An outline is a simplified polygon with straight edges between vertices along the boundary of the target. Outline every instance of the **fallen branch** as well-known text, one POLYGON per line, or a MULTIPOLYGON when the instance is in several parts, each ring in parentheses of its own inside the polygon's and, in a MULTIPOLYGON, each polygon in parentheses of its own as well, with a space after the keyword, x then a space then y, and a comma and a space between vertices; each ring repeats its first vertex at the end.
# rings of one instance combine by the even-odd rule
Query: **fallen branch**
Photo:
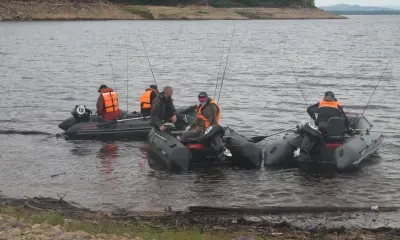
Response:
POLYGON ((28 198, 28 202, 33 202, 39 204, 41 204, 39 202, 32 198, 30 198, 26 196, 24 196, 27 200, 28 198))
POLYGON ((27 201, 25 204, 24 202, 24 205, 34 210, 38 211, 42 211, 43 209, 30 205, 27 201))
POLYGON ((66 195, 67 191, 65 192, 63 197, 60 197, 57 193, 57 195, 60 199, 59 200, 53 208, 53 210, 57 207, 60 202, 64 202, 67 203, 63 200, 66 195))

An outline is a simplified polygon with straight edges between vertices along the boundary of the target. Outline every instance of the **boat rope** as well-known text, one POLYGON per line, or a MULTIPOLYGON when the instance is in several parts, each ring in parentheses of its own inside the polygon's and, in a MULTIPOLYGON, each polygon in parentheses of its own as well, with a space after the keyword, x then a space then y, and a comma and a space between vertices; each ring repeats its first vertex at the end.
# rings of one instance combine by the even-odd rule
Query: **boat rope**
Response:
POLYGON ((228 34, 228 30, 225 34, 223 41, 223 45, 220 61, 218 72, 217 79, 215 87, 214 96, 214 100, 216 97, 216 96, 218 85, 220 73, 221 68, 222 64, 223 56, 225 48, 225 42, 228 34))
POLYGON ((372 97, 380 82, 383 78, 384 74, 386 71, 388 67, 390 62, 391 62, 392 58, 390 58, 385 67, 379 79, 379 80, 376 85, 368 101, 366 106, 365 106, 361 115, 356 126, 357 126, 360 120, 362 119, 365 112, 368 107, 369 107, 371 99, 372 99, 372 97))
POLYGON ((155 84, 157 85, 157 84, 154 74, 150 61, 148 56, 147 51, 144 44, 139 27, 136 27, 137 30, 142 44, 147 60, 152 74, 155 84))
POLYGON ((117 91, 116 85, 114 72, 113 70, 113 66, 112 62, 110 49, 108 43, 107 38, 105 38, 108 51, 109 60, 110 62, 110 66, 112 71, 112 75, 114 83, 114 91, 117 91))
POLYGON ((129 80, 129 62, 128 45, 128 38, 126 41, 126 61, 127 67, 126 65, 127 71, 126 88, 127 94, 126 92, 127 104, 126 102, 127 106, 127 113, 129 113, 129 109, 128 105, 129 99, 129 92, 128 88, 129 88, 128 84, 129 80))
POLYGON ((305 96, 302 90, 298 80, 297 76, 296 76, 291 63, 287 56, 286 52, 284 52, 284 55, 289 64, 291 71, 297 83, 299 89, 302 95, 306 105, 306 107, 307 109, 309 105, 308 104, 305 96))
POLYGON ((235 21, 233 21, 234 25, 233 26, 232 34, 230 44, 228 51, 227 59, 226 62, 224 71, 223 76, 221 81, 221 85, 218 97, 217 103, 218 105, 219 101, 223 85, 226 72, 227 66, 229 61, 230 51, 231 49, 234 36, 235 28, 235 21))

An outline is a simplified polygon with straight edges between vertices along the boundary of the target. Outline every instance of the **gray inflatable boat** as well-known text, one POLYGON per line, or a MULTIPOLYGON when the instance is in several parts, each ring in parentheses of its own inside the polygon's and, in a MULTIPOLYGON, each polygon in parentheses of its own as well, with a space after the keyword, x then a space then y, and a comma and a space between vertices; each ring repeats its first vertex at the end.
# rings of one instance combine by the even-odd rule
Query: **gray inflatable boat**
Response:
MULTIPOLYGON (((62 136, 69 140, 86 140, 90 139, 97 140, 105 140, 112 139, 116 140, 129 139, 145 140, 147 137, 152 127, 150 125, 150 117, 144 117, 135 112, 129 113, 121 110, 121 118, 111 121, 106 121, 102 120, 96 115, 91 114, 92 111, 83 106, 79 106, 77 105, 71 113, 73 116, 60 123, 58 126, 65 131, 62 136)), ((185 129, 185 127, 195 121, 195 112, 193 107, 186 108, 177 109, 178 115, 178 123, 175 125, 180 129, 185 129)))
POLYGON ((308 123, 303 126, 299 127, 291 133, 286 133, 284 137, 266 146, 264 154, 264 166, 279 166, 277 165, 288 166, 299 165, 303 163, 312 163, 333 165, 339 170, 349 170, 356 167, 373 154, 381 147, 384 138, 380 131, 374 131, 373 126, 365 117, 360 118, 359 114, 351 113, 346 113, 350 123, 350 127, 355 130, 350 132, 346 132, 343 118, 330 118, 326 127, 327 132, 323 136, 313 125, 308 123), (302 144, 305 132, 315 136, 319 134, 321 138, 310 153, 310 157, 307 162, 301 161, 295 156, 302 144))
POLYGON ((225 144, 232 154, 232 156, 223 161, 219 160, 213 150, 208 146, 197 139, 182 140, 181 138, 183 131, 162 132, 154 128, 150 132, 148 137, 149 151, 149 155, 153 163, 158 161, 158 164, 163 165, 166 169, 178 171, 186 171, 200 167, 209 167, 225 165, 226 166, 236 166, 249 169, 261 167, 262 159, 262 150, 254 143, 247 140, 240 134, 234 130, 228 127, 223 127, 224 135, 222 140, 225 144))

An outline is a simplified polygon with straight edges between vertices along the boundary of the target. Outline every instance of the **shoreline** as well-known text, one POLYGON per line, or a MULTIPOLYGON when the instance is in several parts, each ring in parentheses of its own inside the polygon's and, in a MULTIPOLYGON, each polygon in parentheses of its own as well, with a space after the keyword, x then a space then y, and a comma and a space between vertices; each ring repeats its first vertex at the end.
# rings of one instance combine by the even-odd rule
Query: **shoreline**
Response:
MULTIPOLYGON (((305 222, 302 228, 280 218, 284 213, 277 208, 276 215, 279 219, 272 221, 266 220, 260 216, 257 208, 250 211, 243 209, 213 209, 201 207, 189 207, 189 211, 173 211, 169 207, 163 212, 131 212, 121 209, 111 212, 94 211, 83 207, 76 203, 64 201, 65 194, 56 199, 39 197, 19 199, 5 198, 0 198, 0 240, 7 236, 29 236, 33 239, 69 239, 80 236, 83 240, 90 238, 123 240, 132 239, 138 240, 159 239, 208 239, 229 240, 234 239, 238 240, 257 239, 290 239, 294 240, 307 239, 391 239, 400 234, 399 229, 384 225, 378 228, 358 227, 347 227, 343 225, 329 226, 326 221, 333 216, 343 219, 348 218, 352 220, 352 216, 347 216, 344 209, 331 215, 325 214, 323 220, 314 227, 309 228, 309 222, 305 222)), ((367 214, 366 217, 373 217, 377 214, 383 214, 387 211, 397 212, 396 208, 380 208, 369 213, 367 208, 353 209, 348 208, 349 211, 359 211, 353 214, 367 214)), ((302 219, 308 217, 305 212, 298 216, 302 219)))
POLYGON ((11 0, 9 1, 0 1, 0 21, 86 21, 135 20, 313 20, 336 19, 347 19, 346 17, 332 14, 317 8, 217 8, 205 6, 187 6, 181 7, 129 5, 119 4, 115 4, 107 2, 83 3, 74 3, 70 1, 63 0, 49 1, 32 1, 28 2, 19 0, 11 0))

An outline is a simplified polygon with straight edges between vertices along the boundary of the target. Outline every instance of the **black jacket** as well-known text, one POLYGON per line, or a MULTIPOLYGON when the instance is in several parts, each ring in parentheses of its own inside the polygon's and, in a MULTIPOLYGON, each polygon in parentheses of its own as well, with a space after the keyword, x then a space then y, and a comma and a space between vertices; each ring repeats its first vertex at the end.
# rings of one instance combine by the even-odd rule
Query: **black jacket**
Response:
MULTIPOLYGON (((349 126, 349 121, 344 111, 342 106, 338 106, 338 111, 332 111, 332 113, 323 112, 321 111, 319 106, 319 102, 315 104, 308 107, 307 111, 310 117, 314 120, 315 120, 317 125, 325 125, 331 116, 332 117, 338 116, 341 117, 345 120, 345 125, 347 129, 349 126), (318 118, 316 118, 315 113, 318 113, 318 118)), ((337 99, 329 96, 324 98, 325 101, 337 101, 337 99)))
POLYGON ((151 112, 151 117, 150 124, 155 127, 160 127, 163 123, 164 122, 169 122, 171 117, 175 115, 176 115, 176 111, 175 107, 173 103, 173 99, 169 98, 168 99, 165 97, 163 92, 161 92, 154 100, 152 105, 151 112))

